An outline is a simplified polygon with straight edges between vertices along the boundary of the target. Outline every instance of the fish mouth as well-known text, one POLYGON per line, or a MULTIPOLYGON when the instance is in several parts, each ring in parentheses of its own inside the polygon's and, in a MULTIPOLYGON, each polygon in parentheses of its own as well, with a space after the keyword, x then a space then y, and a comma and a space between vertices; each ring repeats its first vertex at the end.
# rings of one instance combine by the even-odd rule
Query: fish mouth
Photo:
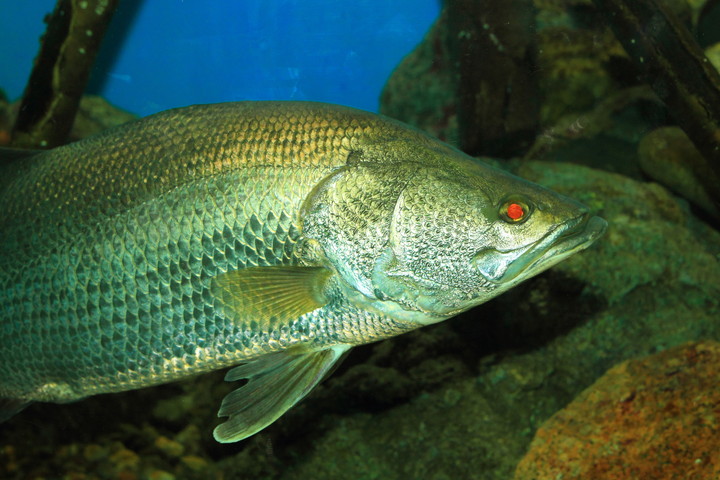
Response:
POLYGON ((607 222, 600 217, 586 214, 565 224, 563 231, 553 237, 547 247, 539 249, 538 255, 521 271, 524 277, 532 276, 587 248, 599 238, 607 230, 607 222))
POLYGON ((605 231, 608 223, 602 218, 584 213, 561 224, 549 232, 541 239, 529 247, 516 258, 499 278, 485 277, 491 282, 497 284, 503 284, 504 288, 508 288, 551 267, 572 255, 585 249, 597 240, 605 231))

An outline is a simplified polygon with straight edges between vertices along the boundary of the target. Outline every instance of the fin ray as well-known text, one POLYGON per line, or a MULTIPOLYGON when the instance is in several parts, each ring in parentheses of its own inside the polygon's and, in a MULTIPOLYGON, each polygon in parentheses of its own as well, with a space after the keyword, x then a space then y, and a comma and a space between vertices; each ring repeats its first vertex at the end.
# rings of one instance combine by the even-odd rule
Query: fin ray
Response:
POLYGON ((220 303, 226 315, 240 322, 248 322, 255 321, 261 329, 268 330, 276 324, 286 323, 325 305, 327 301, 323 293, 326 282, 332 274, 330 270, 322 267, 296 267, 274 266, 272 267, 252 267, 220 274, 212 280, 211 289, 213 295, 220 303))
POLYGON ((350 349, 350 345, 339 345, 321 351, 296 354, 291 351, 281 352, 266 355, 246 364, 233 368, 226 376, 227 382, 248 378, 248 383, 233 391, 224 398, 218 413, 218 417, 229 417, 226 421, 215 428, 214 437, 218 442, 227 443, 243 440, 268 426, 308 394, 326 375, 344 354, 350 349))

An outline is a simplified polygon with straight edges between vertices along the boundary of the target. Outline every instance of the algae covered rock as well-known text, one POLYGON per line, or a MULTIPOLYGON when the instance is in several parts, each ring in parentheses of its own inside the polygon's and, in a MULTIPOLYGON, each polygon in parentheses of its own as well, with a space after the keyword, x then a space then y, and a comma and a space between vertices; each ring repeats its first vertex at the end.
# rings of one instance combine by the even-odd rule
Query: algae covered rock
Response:
POLYGON ((680 127, 672 127, 659 128, 645 135, 638 146, 639 164, 644 173, 649 177, 674 191, 701 208, 707 213, 715 218, 720 220, 720 214, 711 197, 703 186, 706 182, 718 182, 717 178, 707 162, 680 127))
MULTIPOLYGON (((623 86, 617 72, 627 75, 626 54, 605 23, 597 20, 588 0, 535 0, 535 27, 536 33, 537 67, 531 79, 539 84, 540 122, 543 130, 571 116, 578 117, 592 108, 602 99, 618 91, 623 86)), ((445 8, 423 40, 397 67, 386 84, 381 97, 381 113, 399 119, 425 130, 454 145, 458 145, 458 110, 461 106, 457 94, 460 78, 453 57, 451 46, 455 37, 464 33, 452 30, 448 24, 448 14, 445 8)), ((490 29, 503 27, 496 25, 485 25, 490 29)), ((483 65, 480 67, 492 69, 495 65, 483 65)))
POLYGON ((75 117, 69 140, 72 141, 78 140, 118 125, 137 119, 137 116, 113 105, 103 98, 96 95, 84 95, 81 100, 78 111, 75 117))
POLYGON ((401 119, 408 124, 419 127, 444 141, 456 145, 458 137, 457 112, 455 94, 457 87, 457 79, 452 72, 450 56, 447 43, 447 14, 443 12, 430 29, 421 43, 403 59, 388 80, 381 94, 381 113, 391 117, 401 119))

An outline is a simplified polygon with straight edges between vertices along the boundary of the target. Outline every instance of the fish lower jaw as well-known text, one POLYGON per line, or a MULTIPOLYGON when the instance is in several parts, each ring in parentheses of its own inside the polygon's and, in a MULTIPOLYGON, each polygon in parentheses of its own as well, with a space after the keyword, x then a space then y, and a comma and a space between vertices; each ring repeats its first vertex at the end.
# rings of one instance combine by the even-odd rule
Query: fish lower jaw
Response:
POLYGON ((553 244, 538 258, 530 265, 522 275, 523 279, 529 278, 561 262, 571 256, 591 246, 599 237, 603 235, 607 228, 607 222, 599 217, 595 216, 593 217, 588 217, 582 222, 583 229, 577 229, 560 237, 559 241, 553 244))
POLYGON ((569 257, 589 247, 605 232, 608 223, 602 218, 585 214, 572 220, 533 245, 524 248, 521 255, 517 255, 513 261, 509 262, 503 273, 495 278, 482 274, 485 278, 503 292, 524 281, 548 269, 569 257))

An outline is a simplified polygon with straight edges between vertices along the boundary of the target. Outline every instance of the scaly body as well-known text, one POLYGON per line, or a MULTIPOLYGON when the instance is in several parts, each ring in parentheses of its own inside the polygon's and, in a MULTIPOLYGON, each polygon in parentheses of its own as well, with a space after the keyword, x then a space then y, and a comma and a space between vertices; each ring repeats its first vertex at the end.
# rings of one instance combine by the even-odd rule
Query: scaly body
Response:
POLYGON ((283 331, 254 331, 250 325, 237 324, 215 308, 208 281, 220 273, 252 266, 298 265, 299 210, 311 190, 332 170, 342 165, 365 128, 374 128, 372 117, 324 119, 313 108, 274 109, 269 105, 247 103, 211 108, 201 106, 168 114, 170 121, 149 132, 138 122, 108 138, 103 136, 40 155, 0 197, 4 215, 0 231, 0 334, 1 396, 20 396, 42 401, 72 400, 96 393, 137 388, 227 366, 304 341, 343 343, 353 334, 355 343, 378 338, 380 331, 397 329, 374 316, 361 314, 370 324, 363 330, 361 318, 322 311, 283 331))

